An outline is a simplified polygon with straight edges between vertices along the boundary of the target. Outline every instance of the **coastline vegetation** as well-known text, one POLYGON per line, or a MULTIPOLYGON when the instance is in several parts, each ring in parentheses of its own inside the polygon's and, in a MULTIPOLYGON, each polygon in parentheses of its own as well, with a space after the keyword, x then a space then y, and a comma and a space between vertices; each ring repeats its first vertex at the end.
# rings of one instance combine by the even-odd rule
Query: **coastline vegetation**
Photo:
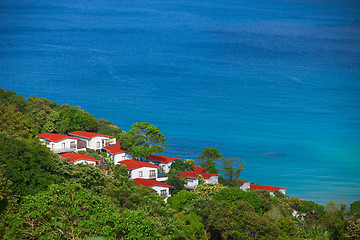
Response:
MULTIPOLYGON (((360 201, 354 202, 348 207, 341 203, 330 201, 324 206, 311 201, 302 201, 295 197, 290 197, 276 191, 272 197, 268 191, 244 191, 238 188, 242 183, 240 175, 245 163, 235 166, 233 158, 223 158, 221 171, 225 174, 219 178, 220 184, 200 184, 195 190, 187 191, 184 187, 185 180, 179 177, 180 171, 188 171, 194 168, 194 161, 185 161, 175 160, 168 176, 168 184, 175 187, 167 202, 152 189, 137 185, 133 180, 129 179, 126 168, 114 165, 110 175, 102 167, 82 164, 74 165, 52 152, 35 137, 38 133, 45 132, 65 134, 77 130, 92 131, 116 137, 129 153, 146 158, 152 153, 161 153, 166 146, 165 137, 156 127, 148 123, 138 123, 133 125, 129 132, 125 132, 106 119, 96 119, 83 109, 66 105, 60 105, 47 99, 31 96, 26 99, 20 95, 0 88, 0 239, 94 239, 99 236, 103 239, 360 239, 360 201)), ((217 149, 205 148, 199 159, 201 166, 208 168, 210 173, 218 173, 215 162, 220 160, 222 156, 217 149)))

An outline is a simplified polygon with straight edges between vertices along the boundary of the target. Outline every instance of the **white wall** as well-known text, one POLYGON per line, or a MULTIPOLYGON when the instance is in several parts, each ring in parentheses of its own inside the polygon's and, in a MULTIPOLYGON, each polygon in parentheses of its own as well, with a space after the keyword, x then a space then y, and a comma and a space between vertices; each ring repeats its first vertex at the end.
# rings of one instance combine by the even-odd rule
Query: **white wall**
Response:
POLYGON ((160 163, 159 165, 163 170, 165 173, 169 173, 169 170, 170 172, 172 162, 168 163, 160 163))
POLYGON ((240 189, 244 190, 244 191, 250 188, 250 182, 245 182, 241 187, 240 185, 240 189))
POLYGON ((113 159, 114 163, 114 165, 118 165, 118 162, 121 161, 129 159, 132 160, 133 158, 131 157, 133 156, 127 153, 123 152, 124 153, 115 154, 117 155, 109 154, 108 152, 108 156, 109 156, 113 159))
POLYGON ((96 165, 96 162, 92 161, 84 160, 77 160, 79 161, 75 161, 74 164, 82 164, 80 163, 85 164, 96 165))
POLYGON ((188 189, 195 189, 197 187, 198 183, 198 179, 196 178, 197 179, 193 178, 187 178, 186 181, 187 179, 187 184, 184 186, 188 189))
POLYGON ((218 183, 218 176, 217 175, 215 176, 211 176, 210 179, 204 179, 205 181, 205 183, 212 184, 218 183))
POLYGON ((161 190, 166 190, 166 196, 169 196, 170 195, 169 191, 169 187, 154 186, 150 188, 152 188, 152 189, 156 190, 157 193, 160 197, 161 195, 161 190))
POLYGON ((65 139, 58 142, 54 142, 43 140, 45 139, 40 138, 41 141, 45 143, 47 142, 47 147, 54 152, 57 153, 61 152, 61 153, 65 152, 69 152, 76 151, 77 141, 76 139, 65 139), (72 141, 73 142, 75 143, 75 148, 71 148, 70 146, 72 141))
POLYGON ((91 141, 87 141, 87 148, 89 148, 95 150, 101 150, 105 145, 106 147, 106 142, 108 142, 110 141, 108 137, 98 136, 99 137, 95 137, 91 139, 89 140, 91 141))
POLYGON ((157 168, 143 167, 141 168, 135 169, 131 171, 130 176, 131 179, 139 178, 150 179, 155 179, 157 178, 158 170, 157 168), (155 170, 155 175, 154 177, 150 177, 150 170, 155 170), (142 170, 142 176, 139 175, 139 174, 142 170))

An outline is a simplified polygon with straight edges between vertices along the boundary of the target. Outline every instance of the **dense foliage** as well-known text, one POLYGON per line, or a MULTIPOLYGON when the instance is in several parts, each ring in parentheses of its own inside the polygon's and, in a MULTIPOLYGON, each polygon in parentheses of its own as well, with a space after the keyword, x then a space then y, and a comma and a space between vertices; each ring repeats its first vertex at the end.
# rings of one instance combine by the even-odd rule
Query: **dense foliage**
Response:
MULTIPOLYGON (((220 184, 205 184, 199 179, 200 185, 193 191, 184 190, 184 179, 179 178, 179 171, 191 171, 193 166, 191 161, 175 161, 168 179, 169 184, 175 186, 172 196, 166 202, 152 189, 137 185, 133 180, 129 179, 126 167, 113 166, 110 174, 99 166, 72 164, 53 153, 33 136, 41 131, 63 133, 75 130, 84 130, 95 131, 114 136, 129 146, 143 146, 144 152, 160 152, 164 145, 165 139, 158 129, 148 124, 136 124, 131 132, 125 133, 111 122, 103 119, 96 120, 84 110, 66 105, 59 105, 49 100, 32 96, 26 99, 12 92, 0 90, 0 239, 90 239, 95 236, 101 239, 360 239, 360 200, 352 203, 349 210, 341 203, 330 201, 325 207, 310 201, 304 201, 275 192, 273 197, 266 191, 245 191, 238 189, 242 182, 238 178, 243 166, 234 167, 231 161, 223 161, 223 165, 228 167, 228 180, 220 176, 220 184), (158 146, 149 151, 152 146, 158 146)), ((215 162, 222 156, 218 150, 207 148, 199 158, 205 168, 216 170, 215 162)))
POLYGON ((139 158, 148 159, 151 154, 156 153, 158 154, 164 151, 164 148, 168 148, 165 142, 165 136, 160 132, 158 128, 146 122, 141 122, 137 123, 134 123, 131 127, 128 133, 124 133, 119 139, 121 146, 129 153, 134 157, 139 158))
POLYGON ((202 155, 199 156, 198 159, 201 163, 200 166, 207 169, 209 173, 217 174, 218 173, 218 169, 216 167, 216 161, 218 161, 222 155, 218 150, 214 148, 209 148, 207 147, 203 149, 202 155))

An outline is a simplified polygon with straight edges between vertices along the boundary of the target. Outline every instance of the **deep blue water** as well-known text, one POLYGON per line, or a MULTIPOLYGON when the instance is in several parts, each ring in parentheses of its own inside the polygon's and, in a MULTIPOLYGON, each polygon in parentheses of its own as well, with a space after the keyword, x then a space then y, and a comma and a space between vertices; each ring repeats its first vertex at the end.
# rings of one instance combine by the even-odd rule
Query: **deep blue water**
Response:
POLYGON ((171 156, 196 159, 205 147, 215 147, 224 155, 244 159, 246 166, 241 178, 263 184, 288 187, 287 194, 324 204, 329 200, 344 200, 348 203, 360 199, 360 2, 345 0, 328 1, 322 0, 228 0, 216 1, 210 0, 188 1, 184 0, 152 1, 60 1, 48 0, 10 1, 0 0, 0 86, 26 96, 35 95, 48 98, 59 103, 80 106, 95 116, 110 120, 126 131, 134 122, 147 121, 158 127, 166 135, 169 148, 164 154, 171 156))

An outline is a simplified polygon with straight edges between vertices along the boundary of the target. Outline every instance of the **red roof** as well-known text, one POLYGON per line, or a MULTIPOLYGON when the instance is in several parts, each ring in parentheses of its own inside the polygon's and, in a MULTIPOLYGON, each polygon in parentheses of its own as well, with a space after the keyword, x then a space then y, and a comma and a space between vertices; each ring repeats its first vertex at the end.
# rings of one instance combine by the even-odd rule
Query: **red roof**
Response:
POLYGON ((110 154, 117 155, 115 154, 123 153, 124 151, 121 147, 119 142, 117 140, 115 145, 109 145, 102 148, 108 150, 110 154))
POLYGON ((142 185, 148 187, 158 186, 162 187, 166 187, 173 188, 173 186, 171 186, 165 183, 157 181, 157 180, 150 179, 136 178, 137 179, 133 179, 137 184, 138 185, 142 185))
POLYGON ((107 135, 106 135, 93 132, 79 131, 75 131, 68 134, 78 136, 88 138, 90 138, 88 139, 100 136, 105 137, 112 137, 107 135))
POLYGON ((57 142, 61 141, 65 139, 77 139, 77 138, 69 136, 53 133, 43 133, 36 135, 40 138, 46 139, 52 142, 57 142))
POLYGON ((60 156, 64 158, 69 159, 70 162, 73 162, 81 160, 91 161, 100 162, 100 161, 90 156, 85 154, 69 153, 63 153, 65 154, 60 154, 60 156))
POLYGON ((155 165, 148 162, 143 161, 129 160, 124 160, 117 162, 121 165, 125 165, 129 170, 132 170, 144 167, 156 168, 160 168, 160 167, 155 165))
POLYGON ((198 176, 199 175, 195 172, 189 172, 181 171, 181 173, 180 177, 185 178, 197 178, 198 176))
POLYGON ((284 187, 279 187, 271 186, 261 185, 255 184, 251 184, 250 187, 250 189, 259 190, 267 190, 272 192, 281 190, 282 189, 287 189, 284 187))
POLYGON ((193 172, 189 172, 181 171, 181 173, 180 177, 185 178, 198 178, 199 174, 200 175, 205 179, 209 179, 213 176, 217 176, 218 174, 202 173, 193 172))
POLYGON ((194 169, 195 172, 198 173, 206 173, 207 171, 208 170, 204 168, 199 166, 196 166, 194 169))
POLYGON ((180 159, 178 158, 171 157, 156 155, 150 155, 148 159, 150 160, 154 160, 162 163, 169 163, 175 160, 176 159, 180 159))

